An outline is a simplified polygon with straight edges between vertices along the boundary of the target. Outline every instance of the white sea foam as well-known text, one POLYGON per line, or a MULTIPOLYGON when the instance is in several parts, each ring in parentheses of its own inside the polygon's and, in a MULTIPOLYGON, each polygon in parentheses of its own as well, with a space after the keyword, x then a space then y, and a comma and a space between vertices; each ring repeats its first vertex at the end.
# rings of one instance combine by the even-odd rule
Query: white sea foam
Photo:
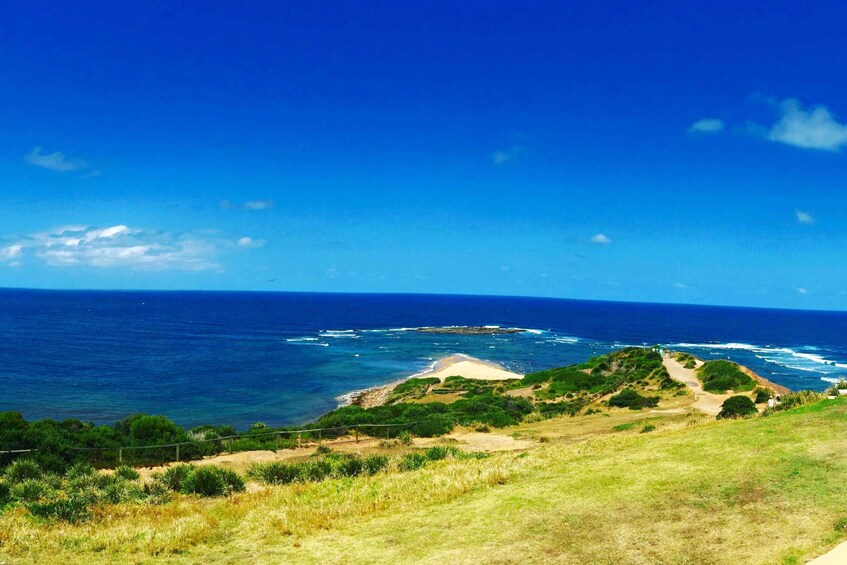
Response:
POLYGON ((808 353, 807 350, 819 351, 818 347, 806 346, 795 349, 784 347, 761 346, 744 343, 728 342, 730 343, 683 343, 671 344, 670 347, 677 348, 699 348, 713 350, 735 350, 748 351, 764 361, 794 370, 827 374, 837 370, 847 368, 847 363, 841 363, 827 358, 817 353, 808 353))
POLYGON ((319 335, 324 338, 346 338, 359 339, 360 335, 357 334, 355 330, 327 330, 319 332, 319 335))
POLYGON ((329 343, 319 341, 319 338, 311 337, 301 337, 299 338, 290 338, 286 340, 288 342, 294 345, 308 345, 325 347, 329 347, 329 343))

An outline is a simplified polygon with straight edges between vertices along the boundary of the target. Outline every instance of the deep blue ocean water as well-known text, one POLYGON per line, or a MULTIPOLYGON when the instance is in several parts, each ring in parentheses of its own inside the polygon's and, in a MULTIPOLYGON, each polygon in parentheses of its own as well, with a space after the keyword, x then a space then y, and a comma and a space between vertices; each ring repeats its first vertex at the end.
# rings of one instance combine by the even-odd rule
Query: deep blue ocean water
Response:
POLYGON ((495 361, 521 373, 577 362, 624 345, 665 344, 707 358, 729 358, 788 388, 824 389, 830 380, 847 373, 847 313, 581 301, 533 298, 452 296, 215 292, 127 292, 0 290, 0 410, 18 410, 28 418, 74 418, 101 423, 116 421, 135 412, 166 414, 181 425, 228 424, 243 428, 259 420, 271 425, 302 423, 336 407, 339 395, 397 379, 426 369, 436 359, 455 352, 495 361), (427 326, 494 325, 532 329, 521 334, 474 336, 425 334, 406 329, 427 326))

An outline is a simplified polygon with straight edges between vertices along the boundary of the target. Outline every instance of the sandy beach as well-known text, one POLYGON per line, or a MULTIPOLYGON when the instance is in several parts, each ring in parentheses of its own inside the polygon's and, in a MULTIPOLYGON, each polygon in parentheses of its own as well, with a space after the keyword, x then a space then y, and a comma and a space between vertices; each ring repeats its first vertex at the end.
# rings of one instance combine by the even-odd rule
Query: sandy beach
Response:
POLYGON ((523 375, 510 371, 497 363, 482 360, 461 354, 455 354, 443 358, 437 361, 427 370, 382 386, 375 387, 350 393, 339 398, 340 405, 354 404, 366 408, 383 405, 386 401, 391 391, 399 384, 410 378, 424 378, 435 377, 443 381, 450 376, 461 376, 468 379, 487 380, 498 380, 521 379, 523 375))

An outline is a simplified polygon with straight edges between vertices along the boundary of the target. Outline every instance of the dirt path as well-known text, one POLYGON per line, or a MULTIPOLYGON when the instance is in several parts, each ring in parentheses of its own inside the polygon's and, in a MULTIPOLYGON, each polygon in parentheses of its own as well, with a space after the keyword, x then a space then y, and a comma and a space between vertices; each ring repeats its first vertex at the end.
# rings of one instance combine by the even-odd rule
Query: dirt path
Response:
MULTIPOLYGON (((695 369, 687 369, 675 359, 670 357, 663 357, 663 363, 668 372, 673 379, 683 383, 694 393, 695 400, 692 407, 712 416, 716 416, 720 412, 722 403, 732 395, 718 395, 704 391, 700 382, 695 373, 695 369)), ((704 363, 698 359, 696 366, 698 368, 704 363)))
POLYGON ((818 557, 808 562, 807 565, 842 565, 847 562, 847 542, 843 542, 825 554, 818 557))

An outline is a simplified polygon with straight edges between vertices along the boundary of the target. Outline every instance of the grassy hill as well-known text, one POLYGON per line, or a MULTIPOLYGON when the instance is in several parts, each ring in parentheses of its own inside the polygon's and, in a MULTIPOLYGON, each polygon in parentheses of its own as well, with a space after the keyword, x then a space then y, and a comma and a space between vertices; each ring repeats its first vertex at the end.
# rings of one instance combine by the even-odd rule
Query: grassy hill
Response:
MULTIPOLYGON (((256 492, 236 493, 225 499, 200 499, 184 496, 164 506, 118 505, 102 510, 90 522, 46 526, 18 511, 0 515, 0 560, 86 562, 143 561, 162 556, 173 562, 219 561, 236 563, 245 561, 325 563, 384 561, 463 562, 666 563, 799 563, 846 538, 847 512, 843 504, 843 485, 847 483, 847 401, 838 398, 757 419, 692 425, 684 421, 649 434, 608 435, 569 445, 552 445, 521 453, 497 453, 485 459, 448 458, 409 472, 384 471, 369 476, 272 487, 256 492)), ((571 423, 570 418, 548 421, 571 423)))
POLYGON ((740 366, 733 362, 726 360, 715 360, 707 362, 697 369, 696 373, 702 384, 705 391, 721 394, 728 390, 732 390, 736 392, 751 391, 757 386, 757 382, 741 370, 740 366))

